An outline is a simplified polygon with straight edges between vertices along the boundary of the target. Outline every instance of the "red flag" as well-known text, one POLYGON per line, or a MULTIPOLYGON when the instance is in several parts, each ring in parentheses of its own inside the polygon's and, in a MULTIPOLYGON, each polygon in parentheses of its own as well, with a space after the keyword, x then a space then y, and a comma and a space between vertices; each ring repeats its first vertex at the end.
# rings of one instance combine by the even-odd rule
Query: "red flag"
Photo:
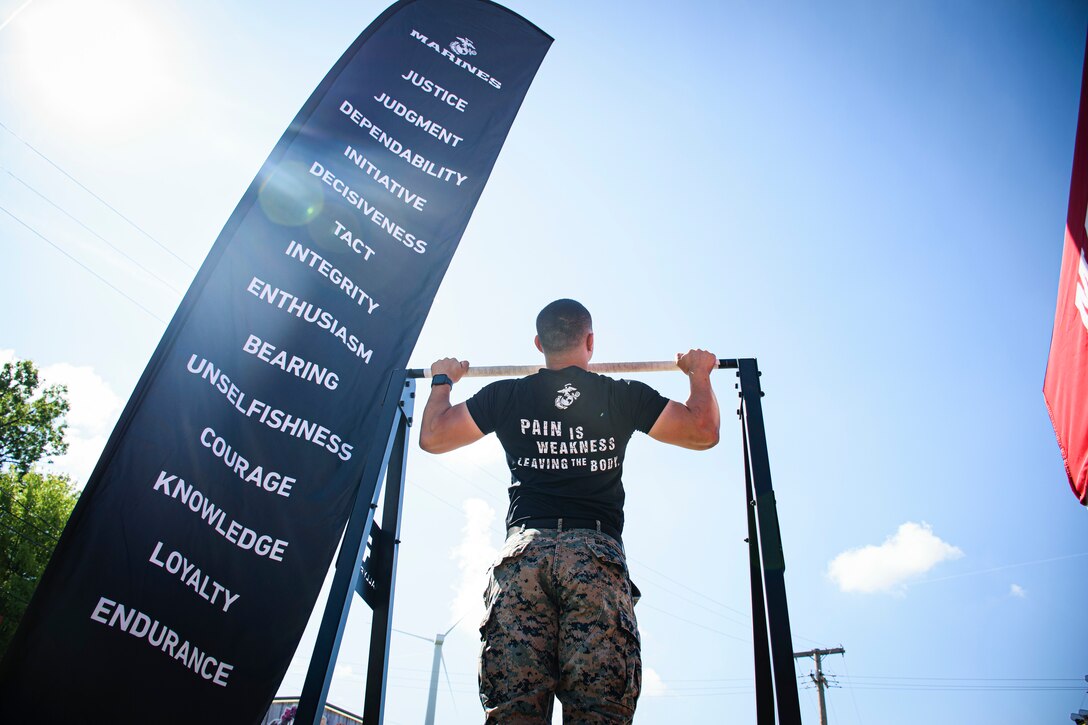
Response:
POLYGON ((1082 504, 1088 505, 1088 228, 1088 98, 1088 86, 1083 82, 1088 73, 1088 53, 1086 53, 1085 75, 1082 79, 1080 109, 1074 154, 1070 195, 1054 328, 1043 391, 1072 489, 1082 504))

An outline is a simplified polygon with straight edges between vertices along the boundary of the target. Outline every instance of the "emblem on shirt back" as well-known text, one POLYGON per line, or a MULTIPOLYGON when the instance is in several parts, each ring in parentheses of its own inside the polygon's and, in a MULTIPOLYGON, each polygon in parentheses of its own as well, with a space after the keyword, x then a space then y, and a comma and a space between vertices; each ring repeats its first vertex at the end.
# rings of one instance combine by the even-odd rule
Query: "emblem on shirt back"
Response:
POLYGON ((555 406, 561 410, 566 410, 580 397, 580 393, 572 384, 568 383, 562 388, 557 391, 560 395, 555 400, 555 406))

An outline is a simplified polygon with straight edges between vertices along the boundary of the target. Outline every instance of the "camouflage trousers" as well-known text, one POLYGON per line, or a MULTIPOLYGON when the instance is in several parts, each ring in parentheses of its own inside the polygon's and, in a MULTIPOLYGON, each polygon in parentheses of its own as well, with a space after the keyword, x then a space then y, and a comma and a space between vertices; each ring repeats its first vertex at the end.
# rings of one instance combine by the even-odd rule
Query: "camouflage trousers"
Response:
POLYGON ((517 529, 512 531, 491 571, 485 597, 487 615, 481 626, 480 694, 488 725, 550 725, 554 699, 561 701, 564 724, 599 723, 631 723, 641 687, 640 641, 633 609, 632 588, 622 547, 610 537, 589 529, 559 530, 517 529))

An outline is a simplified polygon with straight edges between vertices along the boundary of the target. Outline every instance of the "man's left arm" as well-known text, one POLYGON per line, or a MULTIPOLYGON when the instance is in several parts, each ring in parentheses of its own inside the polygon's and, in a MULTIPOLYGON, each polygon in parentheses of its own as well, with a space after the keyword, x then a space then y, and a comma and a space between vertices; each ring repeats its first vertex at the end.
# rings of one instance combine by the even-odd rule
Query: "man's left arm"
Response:
MULTIPOLYGON (((483 437, 483 433, 473 419, 464 402, 454 405, 450 402, 452 384, 433 385, 420 422, 420 447, 430 453, 444 453, 469 444, 483 437)), ((446 358, 433 363, 431 367, 432 376, 446 374, 454 384, 461 379, 469 367, 469 363, 452 358, 446 358)))
POLYGON ((677 357, 677 365, 689 377, 690 391, 688 400, 683 404, 670 400, 650 430, 648 435, 657 440, 693 450, 704 450, 713 447, 719 441, 720 414, 716 398, 710 380, 710 373, 717 368, 718 358, 705 350, 693 350, 677 357))

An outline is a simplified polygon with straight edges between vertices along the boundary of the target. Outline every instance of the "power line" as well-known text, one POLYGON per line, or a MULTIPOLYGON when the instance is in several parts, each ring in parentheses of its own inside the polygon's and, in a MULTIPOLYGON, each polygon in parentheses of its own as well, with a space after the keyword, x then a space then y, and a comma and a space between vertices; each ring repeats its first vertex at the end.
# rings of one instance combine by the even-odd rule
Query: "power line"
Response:
POLYGON ((643 609, 651 609, 662 613, 670 617, 731 639, 750 644, 751 640, 739 637, 679 616, 668 611, 640 601, 638 606, 643 609))
POLYGON ((986 692, 1009 691, 1023 692, 1072 691, 1083 691, 1083 684, 1071 684, 1082 682, 1077 678, 982 678, 936 677, 890 675, 850 676, 842 676, 845 688, 860 690, 913 692, 986 692))
MULTIPOLYGON (((17 515, 13 510, 0 506, 0 512, 5 513, 16 518, 32 528, 36 531, 41 534, 54 543, 59 539, 59 534, 53 534, 37 526, 33 523, 17 515)), ((23 503, 24 515, 33 515, 27 508, 23 503)))
POLYGON ((847 675, 848 679, 865 680, 904 680, 950 682, 1080 682, 1081 678, 1027 678, 1023 677, 1009 678, 972 678, 950 677, 886 675, 865 675, 851 676, 847 675))
POLYGON ((6 173, 25 187, 100 240, 141 270, 168 288, 180 295, 182 293, 170 283, 150 270, 78 219, 7 168, 0 167, 6 173))
POLYGON ((999 566, 981 570, 956 574, 936 578, 919 580, 911 584, 925 584, 950 580, 964 577, 973 576, 1026 566, 1060 561, 1088 556, 1088 551, 1074 554, 999 566))
POLYGON ((737 619, 730 617, 727 613, 719 611, 686 597, 682 596, 665 585, 651 580, 649 581, 643 579, 640 574, 639 579, 640 585, 657 587, 673 597, 722 618, 731 623, 746 626, 750 626, 750 618, 746 621, 738 621, 737 619))
POLYGON ((943 692, 1029 691, 1036 692, 1059 691, 1084 691, 1082 686, 1052 686, 1007 684, 1001 685, 920 685, 887 683, 880 685, 863 685, 853 684, 849 686, 859 690, 894 691, 943 692))
POLYGON ((746 621, 740 623, 747 624, 750 620, 750 615, 737 609, 716 600, 651 567, 639 560, 629 557, 629 561, 638 565, 640 568, 645 569, 682 588, 718 606, 744 617, 746 621))
MULTIPOLYGON (((51 553, 52 549, 42 544, 35 538, 29 536, 24 532, 14 528, 10 524, 0 521, 1 524, 10 531, 42 551, 47 554, 51 553)), ((15 518, 19 519, 16 515, 15 518)), ((13 514, 8 514, 13 516, 13 514)))
MULTIPOLYGON (((422 485, 416 480, 412 486, 450 508, 460 513, 464 513, 463 509, 432 492, 422 485)), ((490 530, 505 536, 506 531, 505 526, 493 525, 490 530)))
POLYGON ((195 268, 145 230, 83 184, 77 179, 0 121, 0 129, 2 129, 21 142, 37 155, 48 163, 70 180, 112 211, 190 270, 195 272, 195 268))
MULTIPOLYGON (((858 706, 855 693, 853 688, 848 688, 854 705, 854 708, 858 723, 861 724, 862 720, 858 706)), ((843 655, 843 665, 846 670, 848 679, 850 676, 849 668, 846 662, 845 652, 843 655)))
MULTIPOLYGON (((494 504, 498 506, 505 505, 493 492, 477 484, 446 465, 439 460, 434 455, 428 460, 482 493, 494 504)), ((477 464, 472 464, 479 470, 492 478, 496 478, 491 473, 477 464)), ((503 485, 509 485, 508 483, 503 485)))
POLYGON ((39 232, 31 227, 4 207, 0 205, 0 210, 24 227, 60 252, 112 289, 138 307, 154 319, 165 325, 167 323, 148 309, 86 265, 73 256, 51 240, 39 232))

